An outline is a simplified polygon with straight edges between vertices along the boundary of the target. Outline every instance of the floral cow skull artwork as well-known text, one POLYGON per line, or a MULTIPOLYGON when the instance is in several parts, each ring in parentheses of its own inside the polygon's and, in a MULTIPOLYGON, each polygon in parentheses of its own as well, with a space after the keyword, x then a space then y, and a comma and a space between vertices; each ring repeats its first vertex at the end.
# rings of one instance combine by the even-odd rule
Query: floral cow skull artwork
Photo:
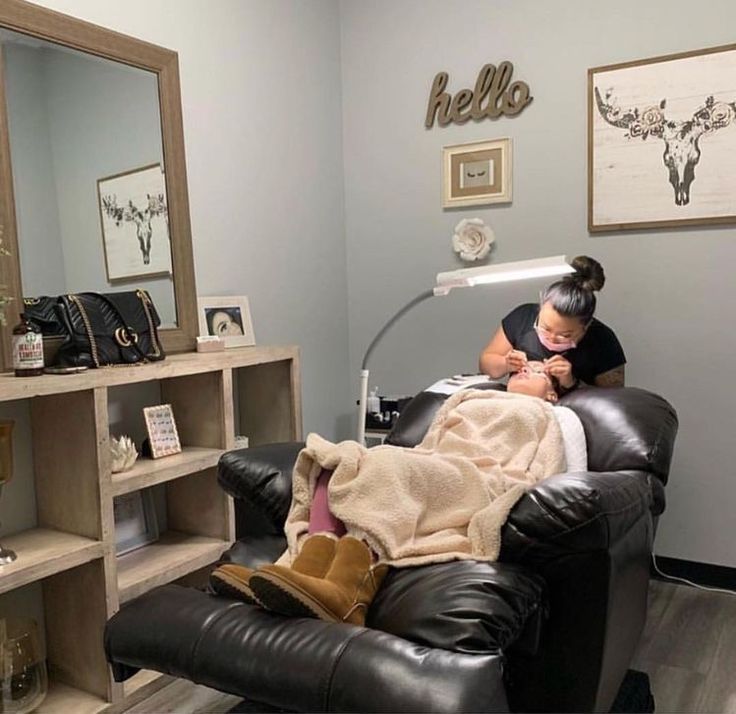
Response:
POLYGON ((640 109, 636 107, 622 110, 612 98, 613 90, 609 89, 602 98, 599 89, 595 86, 595 98, 597 107, 603 119, 610 125, 627 130, 625 137, 632 139, 639 138, 646 140, 650 137, 662 139, 665 144, 663 160, 669 174, 669 180, 673 187, 676 206, 684 206, 690 202, 690 188, 695 176, 695 168, 701 156, 700 139, 732 124, 736 115, 736 102, 716 102, 713 96, 707 97, 703 106, 699 107, 687 121, 676 121, 667 118, 665 114, 666 100, 662 100, 657 104, 640 109))

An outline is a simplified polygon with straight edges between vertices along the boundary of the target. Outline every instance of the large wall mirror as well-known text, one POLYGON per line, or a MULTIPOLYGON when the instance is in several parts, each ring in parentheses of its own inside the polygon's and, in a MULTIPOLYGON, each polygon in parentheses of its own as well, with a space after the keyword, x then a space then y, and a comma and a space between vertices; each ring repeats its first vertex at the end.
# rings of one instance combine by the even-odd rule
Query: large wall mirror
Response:
POLYGON ((8 324, 2 331, 3 368, 10 367, 9 331, 22 310, 23 298, 87 291, 112 292, 144 288, 150 292, 161 318, 161 338, 168 353, 192 349, 197 335, 196 302, 184 152, 177 54, 173 52, 18 0, 4 0, 0 5, 0 212, 4 242, 12 255, 0 257, 0 282, 14 299, 7 311, 8 324))

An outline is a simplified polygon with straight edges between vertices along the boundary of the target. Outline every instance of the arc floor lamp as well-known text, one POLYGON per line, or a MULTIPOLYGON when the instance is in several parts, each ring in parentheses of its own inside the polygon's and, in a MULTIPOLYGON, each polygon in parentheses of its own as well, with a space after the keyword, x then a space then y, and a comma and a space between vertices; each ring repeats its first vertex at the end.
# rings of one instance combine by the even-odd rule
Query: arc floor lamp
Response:
POLYGON ((357 441, 362 444, 365 439, 365 422, 369 372, 368 363, 372 353, 383 337, 398 320, 418 304, 432 297, 446 296, 452 289, 466 287, 538 278, 548 278, 574 273, 575 269, 569 265, 564 255, 555 256, 458 270, 438 273, 434 287, 423 292, 404 306, 389 319, 378 332, 368 347, 363 358, 360 375, 360 389, 358 416, 357 441))

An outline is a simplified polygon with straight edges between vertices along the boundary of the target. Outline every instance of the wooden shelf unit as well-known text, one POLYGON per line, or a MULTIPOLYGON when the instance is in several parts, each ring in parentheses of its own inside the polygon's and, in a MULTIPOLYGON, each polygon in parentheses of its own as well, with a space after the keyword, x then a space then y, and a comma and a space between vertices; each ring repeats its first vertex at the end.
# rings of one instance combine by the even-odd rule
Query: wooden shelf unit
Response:
POLYGON ((134 367, 100 369, 72 375, 51 375, 22 379, 0 374, 0 402, 29 399, 37 523, 35 528, 2 537, 1 542, 18 553, 16 562, 0 567, 0 595, 33 583, 41 583, 50 691, 39 712, 116 713, 168 683, 171 679, 153 672, 141 673, 124 686, 113 682, 103 651, 104 624, 124 603, 154 587, 184 577, 193 577, 217 560, 235 538, 232 501, 216 483, 216 464, 223 451, 233 448, 235 433, 248 435, 252 444, 302 439, 299 360, 298 347, 243 347, 216 354, 189 353, 170 356, 165 361, 134 367), (158 382, 162 403, 172 403, 183 452, 160 460, 140 458, 132 470, 117 475, 110 472, 108 389, 145 382, 158 382), (156 542, 122 556, 115 556, 114 497, 158 485, 165 491, 167 529, 156 542))

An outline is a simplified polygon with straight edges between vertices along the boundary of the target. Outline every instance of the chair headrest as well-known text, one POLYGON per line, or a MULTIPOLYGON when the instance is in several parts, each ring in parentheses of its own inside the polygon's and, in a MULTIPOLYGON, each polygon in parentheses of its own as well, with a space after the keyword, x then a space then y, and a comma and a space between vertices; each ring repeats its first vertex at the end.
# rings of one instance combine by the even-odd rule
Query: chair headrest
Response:
MULTIPOLYGON (((589 470, 597 471, 642 470, 653 474, 666 484, 678 423, 676 411, 665 399, 651 392, 634 387, 606 388, 578 389, 561 399, 560 403, 576 412, 583 425, 587 441, 589 470)), ((431 392, 420 392, 402 411, 394 427, 387 437, 385 443, 410 448, 421 442, 438 410, 448 395, 431 392)))

